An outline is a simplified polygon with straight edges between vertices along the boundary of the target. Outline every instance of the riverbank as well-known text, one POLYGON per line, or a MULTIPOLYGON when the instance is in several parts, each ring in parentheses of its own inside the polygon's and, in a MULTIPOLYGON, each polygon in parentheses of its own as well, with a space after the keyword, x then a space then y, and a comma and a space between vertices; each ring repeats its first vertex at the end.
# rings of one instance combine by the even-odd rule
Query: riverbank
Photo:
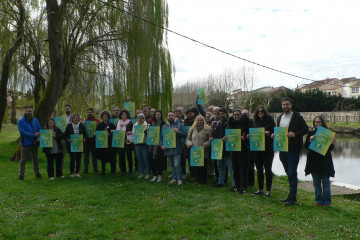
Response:
MULTIPOLYGON (((328 122, 327 124, 329 129, 337 133, 352 134, 360 135, 360 123, 348 123, 342 122, 338 123, 328 122)), ((313 123, 311 122, 307 122, 308 125, 310 129, 313 129, 313 123)))

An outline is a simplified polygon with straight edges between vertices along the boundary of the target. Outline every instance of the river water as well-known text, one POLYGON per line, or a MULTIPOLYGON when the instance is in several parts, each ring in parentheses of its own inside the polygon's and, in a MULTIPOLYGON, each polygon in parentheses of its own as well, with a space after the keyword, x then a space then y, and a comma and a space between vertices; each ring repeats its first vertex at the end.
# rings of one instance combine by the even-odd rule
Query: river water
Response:
MULTIPOLYGON (((340 134, 336 134, 336 139, 335 146, 332 152, 333 160, 335 171, 335 177, 330 179, 331 181, 349 184, 357 186, 360 186, 360 137, 354 135, 340 134)), ((311 175, 305 176, 304 170, 306 163, 306 158, 307 150, 303 149, 302 151, 298 168, 298 178, 301 180, 312 180, 311 175)), ((277 175, 286 175, 282 165, 280 161, 278 152, 276 152, 274 158, 272 170, 277 175)))

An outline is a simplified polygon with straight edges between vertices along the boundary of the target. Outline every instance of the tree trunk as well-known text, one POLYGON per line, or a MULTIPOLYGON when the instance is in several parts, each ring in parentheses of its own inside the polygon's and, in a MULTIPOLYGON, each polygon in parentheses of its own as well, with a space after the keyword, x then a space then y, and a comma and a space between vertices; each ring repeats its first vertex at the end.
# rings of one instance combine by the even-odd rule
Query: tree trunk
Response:
POLYGON ((19 11, 19 19, 17 22, 17 36, 13 46, 8 50, 5 56, 2 68, 1 80, 0 85, 0 131, 1 133, 2 124, 4 117, 6 113, 7 103, 7 89, 8 81, 10 73, 10 67, 12 60, 13 57, 16 51, 19 47, 22 41, 23 33, 23 25, 25 17, 25 11, 22 2, 22 0, 17 0, 17 3, 19 11))

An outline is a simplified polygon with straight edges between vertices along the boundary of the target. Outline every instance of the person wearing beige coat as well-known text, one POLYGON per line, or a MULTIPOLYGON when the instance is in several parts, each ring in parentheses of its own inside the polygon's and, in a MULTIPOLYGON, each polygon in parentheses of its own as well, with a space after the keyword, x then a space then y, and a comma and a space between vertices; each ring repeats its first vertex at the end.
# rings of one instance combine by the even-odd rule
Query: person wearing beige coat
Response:
POLYGON ((190 129, 186 140, 186 145, 189 149, 193 146, 203 146, 204 148, 204 166, 202 167, 195 167, 195 177, 198 184, 206 184, 207 176, 207 162, 210 158, 210 144, 209 139, 211 136, 212 130, 206 123, 205 125, 205 120, 203 116, 199 115, 195 119, 194 123, 190 129))

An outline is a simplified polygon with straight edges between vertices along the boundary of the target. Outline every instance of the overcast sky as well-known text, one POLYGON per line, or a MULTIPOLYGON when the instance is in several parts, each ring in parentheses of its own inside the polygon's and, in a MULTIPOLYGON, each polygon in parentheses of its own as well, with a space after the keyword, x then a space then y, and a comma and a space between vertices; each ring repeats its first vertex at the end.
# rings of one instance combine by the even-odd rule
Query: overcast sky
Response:
MULTIPOLYGON (((295 1, 289 0, 221 0, 168 0, 169 12, 169 29, 185 35, 207 44, 249 60, 300 76, 316 80, 335 77, 339 78, 350 77, 360 78, 360 0, 324 0, 299 0, 295 1)), ((235 70, 243 66, 243 61, 215 51, 168 32, 168 41, 170 50, 176 70, 174 85, 178 86, 187 81, 208 76, 210 74, 219 74, 227 68, 235 70)), ((257 83, 255 87, 270 86, 284 86, 293 88, 308 81, 288 76, 258 67, 255 67, 257 83)))

